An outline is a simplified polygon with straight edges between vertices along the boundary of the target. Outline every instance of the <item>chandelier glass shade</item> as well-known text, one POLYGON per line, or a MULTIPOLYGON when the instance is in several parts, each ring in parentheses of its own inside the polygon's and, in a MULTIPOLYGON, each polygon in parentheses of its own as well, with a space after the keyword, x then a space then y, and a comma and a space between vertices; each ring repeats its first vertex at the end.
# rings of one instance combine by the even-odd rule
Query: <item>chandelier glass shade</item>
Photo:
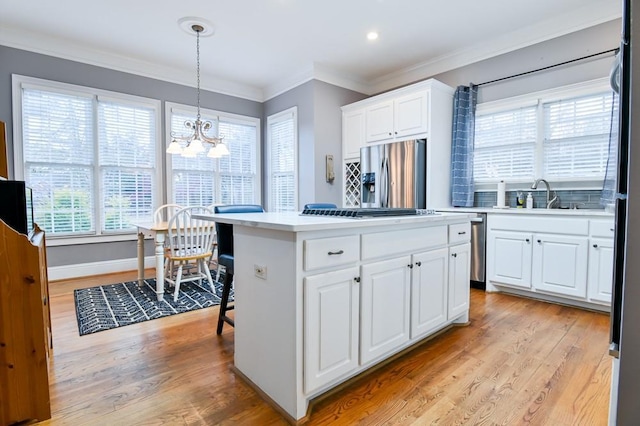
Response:
POLYGON ((199 24, 194 24, 190 27, 196 34, 197 74, 197 117, 195 121, 189 120, 185 121, 184 126, 189 130, 189 134, 185 135, 170 134, 172 139, 166 151, 168 154, 179 154, 184 157, 192 158, 205 151, 205 145, 210 146, 207 157, 214 158, 219 158, 230 153, 228 148, 222 141, 222 137, 217 137, 209 136, 205 133, 213 127, 211 121, 201 121, 200 100, 200 34, 205 28, 199 24), (186 142, 186 146, 183 147, 179 142, 186 142))

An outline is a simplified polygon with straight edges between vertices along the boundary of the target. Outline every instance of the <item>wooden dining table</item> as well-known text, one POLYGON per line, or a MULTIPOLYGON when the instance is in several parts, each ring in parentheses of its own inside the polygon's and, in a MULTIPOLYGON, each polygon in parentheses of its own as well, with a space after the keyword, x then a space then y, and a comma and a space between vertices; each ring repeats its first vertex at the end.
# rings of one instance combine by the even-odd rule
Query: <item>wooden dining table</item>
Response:
POLYGON ((151 222, 143 222, 134 224, 137 228, 137 233, 138 237, 137 242, 138 278, 138 286, 144 285, 144 240, 147 235, 153 235, 155 247, 156 273, 156 293, 158 301, 164 301, 164 244, 168 231, 168 222, 151 222))

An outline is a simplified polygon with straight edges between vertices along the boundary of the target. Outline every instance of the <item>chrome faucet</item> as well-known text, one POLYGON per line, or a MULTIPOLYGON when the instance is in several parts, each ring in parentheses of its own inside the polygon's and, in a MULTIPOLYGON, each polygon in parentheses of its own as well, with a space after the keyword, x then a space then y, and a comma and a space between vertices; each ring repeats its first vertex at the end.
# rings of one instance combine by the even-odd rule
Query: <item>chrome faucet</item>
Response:
POLYGON ((537 189, 539 183, 542 182, 546 185, 546 203, 547 201, 546 208, 548 209, 553 208, 554 205, 558 200, 557 194, 554 191, 554 195, 552 199, 550 196, 550 186, 548 182, 544 179, 538 179, 532 184, 531 189, 537 189))

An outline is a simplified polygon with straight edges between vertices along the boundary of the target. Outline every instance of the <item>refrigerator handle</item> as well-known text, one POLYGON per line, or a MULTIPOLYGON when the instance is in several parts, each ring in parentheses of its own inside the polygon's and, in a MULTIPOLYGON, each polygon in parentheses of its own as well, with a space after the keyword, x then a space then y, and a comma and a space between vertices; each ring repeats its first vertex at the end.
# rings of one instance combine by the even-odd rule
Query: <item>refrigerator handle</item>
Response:
POLYGON ((380 201, 380 207, 389 207, 389 173, 388 158, 386 156, 383 160, 382 165, 381 188, 380 201))

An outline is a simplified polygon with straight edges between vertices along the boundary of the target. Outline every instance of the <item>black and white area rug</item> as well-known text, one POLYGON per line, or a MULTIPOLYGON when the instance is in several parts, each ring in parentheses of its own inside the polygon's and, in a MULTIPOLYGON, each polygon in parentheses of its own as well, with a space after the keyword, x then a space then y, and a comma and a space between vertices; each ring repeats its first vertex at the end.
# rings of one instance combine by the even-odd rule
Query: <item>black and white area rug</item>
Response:
POLYGON ((148 279, 141 288, 136 281, 127 282, 74 290, 74 295, 79 332, 80 336, 97 332, 190 311, 220 305, 222 290, 222 283, 215 282, 216 294, 212 293, 207 281, 203 279, 202 286, 195 282, 189 282, 181 283, 179 296, 177 302, 173 301, 173 288, 165 288, 164 301, 157 301, 155 290, 155 279, 148 279))

